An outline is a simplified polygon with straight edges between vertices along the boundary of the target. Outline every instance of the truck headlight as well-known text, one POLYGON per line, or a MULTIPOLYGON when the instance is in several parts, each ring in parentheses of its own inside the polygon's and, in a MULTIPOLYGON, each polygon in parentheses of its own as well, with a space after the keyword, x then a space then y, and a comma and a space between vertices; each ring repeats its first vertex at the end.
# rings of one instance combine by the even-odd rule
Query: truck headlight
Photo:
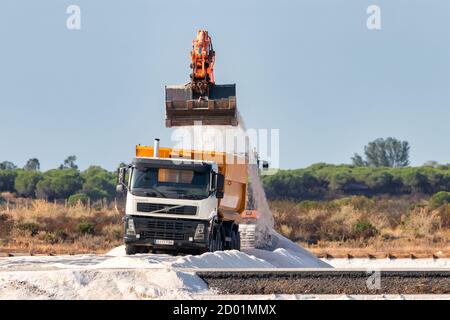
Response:
POLYGON ((135 229, 134 220, 132 219, 128 219, 127 224, 127 234, 134 235, 136 234, 135 229))
POLYGON ((198 224, 196 228, 195 234, 194 236, 194 240, 204 240, 205 238, 204 232, 205 230, 205 225, 203 224, 198 224))

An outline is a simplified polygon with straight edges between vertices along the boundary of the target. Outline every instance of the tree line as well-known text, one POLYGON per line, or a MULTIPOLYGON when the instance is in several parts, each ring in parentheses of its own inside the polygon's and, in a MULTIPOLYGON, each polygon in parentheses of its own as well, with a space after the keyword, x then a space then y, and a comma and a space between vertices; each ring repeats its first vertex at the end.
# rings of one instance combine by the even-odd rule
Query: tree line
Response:
MULTIPOLYGON (((408 142, 389 137, 385 139, 379 138, 369 143, 364 149, 364 158, 356 153, 352 159, 353 164, 334 165, 323 163, 319 163, 303 169, 287 170, 281 170, 273 176, 263 176, 263 182, 268 198, 273 199, 313 200, 336 198, 342 195, 363 195, 370 196, 380 194, 400 195, 417 193, 434 194, 442 191, 446 192, 450 191, 450 164, 441 165, 434 161, 430 161, 420 167, 408 167, 410 146, 408 142)), ((24 197, 42 198, 51 200, 72 198, 82 200, 112 199, 115 195, 116 173, 108 171, 98 166, 92 166, 82 172, 78 169, 75 156, 68 156, 57 169, 41 172, 39 160, 35 158, 29 159, 23 168, 19 168, 14 164, 8 161, 0 162, 0 192, 10 191, 24 197)))
POLYGON ((116 173, 107 171, 99 166, 92 166, 81 172, 76 164, 76 156, 69 156, 57 169, 53 169, 43 172, 40 171, 40 164, 38 159, 35 158, 29 159, 23 168, 19 168, 11 162, 5 161, 0 163, 0 192, 12 192, 22 197, 37 198, 41 198, 50 200, 59 199, 66 199, 72 196, 82 200, 89 198, 93 201, 106 198, 111 200, 115 195, 116 173))
POLYGON ((356 153, 351 159, 353 165, 334 165, 322 163, 315 164, 305 169, 289 170, 283 170, 272 176, 264 176, 263 181, 267 196, 272 199, 313 200, 330 199, 345 195, 363 195, 370 196, 380 194, 400 195, 417 193, 430 194, 441 192, 446 192, 450 190, 450 165, 440 165, 434 161, 429 161, 421 167, 408 167, 409 161, 410 144, 406 141, 401 141, 391 137, 385 138, 379 138, 367 144, 364 148, 364 157, 356 153))
POLYGON ((444 165, 427 164, 420 167, 400 167, 396 168, 386 167, 375 167, 348 165, 335 165, 323 163, 319 163, 303 169, 281 170, 271 176, 263 176, 263 182, 266 193, 269 199, 312 200, 330 199, 345 195, 361 195, 370 196, 383 194, 398 195, 420 193, 431 195, 441 191, 450 191, 450 164, 444 165))

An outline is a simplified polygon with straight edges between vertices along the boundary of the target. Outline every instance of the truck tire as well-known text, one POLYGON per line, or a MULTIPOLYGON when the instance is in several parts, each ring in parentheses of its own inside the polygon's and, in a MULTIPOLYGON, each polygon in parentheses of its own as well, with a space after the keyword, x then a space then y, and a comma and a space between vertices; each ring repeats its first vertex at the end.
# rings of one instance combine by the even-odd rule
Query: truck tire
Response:
POLYGON ((237 243, 237 250, 240 251, 241 249, 241 242, 240 237, 240 233, 238 230, 237 234, 238 238, 237 243))
POLYGON ((232 246, 234 250, 236 250, 240 251, 240 234, 237 229, 236 231, 235 228, 232 233, 232 240, 233 244, 232 246))
POLYGON ((210 235, 209 236, 209 241, 208 246, 209 252, 213 252, 216 251, 216 231, 216 227, 214 226, 211 231, 210 235))
POLYGON ((223 241, 222 228, 221 224, 215 224, 213 228, 210 237, 209 246, 209 250, 210 252, 221 251, 223 250, 223 241))
POLYGON ((150 252, 150 248, 143 246, 139 246, 131 245, 127 244, 125 247, 126 254, 128 255, 132 255, 140 253, 148 253, 150 252))
POLYGON ((240 237, 239 232, 235 229, 237 228, 233 228, 231 235, 232 240, 231 242, 231 246, 230 250, 240 250, 240 237))
POLYGON ((137 246, 127 244, 125 247, 125 251, 127 255, 133 255, 139 253, 139 247, 137 246))

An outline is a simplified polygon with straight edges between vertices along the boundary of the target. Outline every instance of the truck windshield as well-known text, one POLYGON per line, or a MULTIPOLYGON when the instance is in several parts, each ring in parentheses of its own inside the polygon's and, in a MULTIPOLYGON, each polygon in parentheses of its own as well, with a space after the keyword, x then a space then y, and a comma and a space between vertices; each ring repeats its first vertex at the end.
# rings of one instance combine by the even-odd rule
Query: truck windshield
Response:
POLYGON ((131 185, 131 192, 136 195, 140 196, 144 196, 164 198, 191 199, 203 199, 208 197, 209 193, 209 182, 210 172, 198 172, 193 170, 165 168, 138 168, 133 169, 131 185))

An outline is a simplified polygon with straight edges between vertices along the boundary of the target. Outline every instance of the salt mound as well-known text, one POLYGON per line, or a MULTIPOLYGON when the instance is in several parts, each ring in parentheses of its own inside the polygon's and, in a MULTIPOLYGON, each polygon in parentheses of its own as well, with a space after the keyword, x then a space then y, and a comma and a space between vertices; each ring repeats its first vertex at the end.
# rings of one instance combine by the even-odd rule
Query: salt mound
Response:
POLYGON ((168 269, 156 270, 128 270, 124 271, 110 270, 94 270, 70 270, 27 272, 5 272, 0 275, 0 299, 185 299, 189 298, 191 293, 209 293, 207 285, 198 277, 191 273, 177 272, 168 269))
POLYGON ((125 245, 122 245, 115 248, 114 248, 107 253, 105 254, 108 256, 116 256, 114 257, 126 256, 125 247, 125 245))
POLYGON ((115 257, 108 259, 93 266, 95 268, 117 268, 115 269, 124 268, 137 268, 135 269, 143 268, 147 268, 152 267, 148 260, 147 256, 140 257, 136 255, 136 256, 119 257, 115 257))
POLYGON ((231 250, 229 251, 210 252, 197 256, 188 256, 180 258, 172 263, 171 264, 172 267, 181 268, 273 268, 272 264, 266 261, 236 250, 231 250))
POLYGON ((273 268, 329 268, 330 266, 326 263, 316 258, 311 259, 311 257, 303 255, 300 253, 291 251, 281 248, 271 251, 256 249, 246 249, 245 252, 256 257, 265 261, 271 264, 273 268))

